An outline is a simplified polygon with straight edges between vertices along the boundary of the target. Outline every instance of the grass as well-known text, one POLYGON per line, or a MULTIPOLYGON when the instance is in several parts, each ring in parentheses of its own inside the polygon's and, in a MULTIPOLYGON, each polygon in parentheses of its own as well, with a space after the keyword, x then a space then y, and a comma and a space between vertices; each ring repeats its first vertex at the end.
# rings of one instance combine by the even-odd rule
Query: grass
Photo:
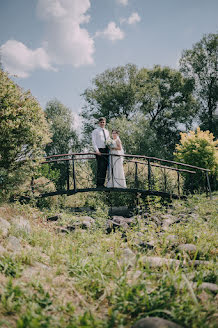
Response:
POLYGON ((167 207, 147 200, 146 208, 141 210, 142 214, 137 216, 137 224, 126 232, 126 237, 122 238, 123 234, 121 230, 110 234, 105 234, 105 223, 107 216, 105 209, 99 206, 94 214, 96 224, 89 230, 78 229, 68 234, 58 233, 57 226, 65 226, 77 220, 77 216, 63 210, 62 217, 58 222, 47 222, 46 217, 54 212, 40 211, 27 205, 13 204, 3 204, 0 208, 0 216, 12 224, 9 233, 20 239, 21 249, 14 252, 7 250, 7 237, 0 236, 0 245, 6 249, 0 256, 0 327, 34 328, 41 327, 45 328, 54 327, 66 328, 89 327, 109 328, 116 327, 131 327, 138 319, 148 316, 159 316, 175 322, 184 327, 217 327, 217 308, 218 298, 214 292, 200 289, 202 282, 217 283, 217 203, 218 195, 214 193, 212 201, 204 195, 192 195, 185 201, 175 201, 167 207), (175 217, 182 216, 182 221, 169 227, 168 231, 162 231, 160 227, 153 224, 149 217, 155 216, 160 218, 165 214, 175 217), (161 267, 153 267, 144 262, 144 256, 161 257, 180 260, 182 265, 165 265, 161 267), (16 229, 12 219, 20 215, 31 223, 31 233, 16 229), (193 244, 197 247, 195 252, 178 251, 178 245, 185 243, 193 244), (144 243, 152 240, 154 247, 148 248, 139 246, 137 239, 140 232, 144 243), (122 261, 127 248, 133 252, 133 260, 122 261), (198 266, 182 264, 196 259, 206 261, 198 266), (175 236, 174 243, 168 239, 169 234, 175 236))

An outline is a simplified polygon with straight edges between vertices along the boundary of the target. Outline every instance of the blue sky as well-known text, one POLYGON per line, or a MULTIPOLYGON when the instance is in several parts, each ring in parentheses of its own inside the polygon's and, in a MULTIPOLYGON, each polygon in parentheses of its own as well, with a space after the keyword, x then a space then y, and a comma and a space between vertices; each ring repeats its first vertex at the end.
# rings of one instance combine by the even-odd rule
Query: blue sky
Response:
POLYGON ((81 95, 86 88, 91 86, 92 79, 98 74, 109 68, 130 63, 136 64, 139 68, 143 67, 152 68, 154 64, 166 65, 176 68, 183 49, 188 49, 202 38, 203 34, 217 33, 217 26, 218 0, 0 0, 0 46, 1 60, 5 69, 11 74, 16 74, 15 81, 25 89, 30 89, 44 109, 47 101, 56 98, 73 111, 76 120, 83 103, 81 95))

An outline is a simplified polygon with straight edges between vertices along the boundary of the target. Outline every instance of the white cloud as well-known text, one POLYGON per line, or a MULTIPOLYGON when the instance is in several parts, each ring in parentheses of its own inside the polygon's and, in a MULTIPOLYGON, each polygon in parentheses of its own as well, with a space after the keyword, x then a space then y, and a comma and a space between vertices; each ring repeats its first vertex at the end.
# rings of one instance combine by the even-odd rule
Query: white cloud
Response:
POLYGON ((86 13, 90 6, 90 0, 38 0, 38 5, 37 10, 39 17, 45 20, 47 24, 45 41, 44 41, 43 45, 52 60, 56 64, 69 64, 75 67, 92 64, 93 62, 94 46, 94 42, 85 28, 81 28, 80 24, 87 23, 90 18, 86 13))
POLYGON ((141 18, 137 12, 133 12, 129 17, 130 18, 121 18, 120 21, 121 25, 123 23, 126 23, 130 25, 134 24, 141 21, 141 18))
POLYGON ((38 48, 34 50, 29 49, 22 43, 15 40, 9 40, 0 47, 1 54, 2 58, 2 62, 5 68, 9 73, 14 74, 18 76, 23 78, 28 77, 31 72, 38 68, 49 70, 54 70, 50 64, 50 60, 47 54, 43 48, 38 48))
POLYGON ((112 41, 119 40, 123 39, 125 35, 123 31, 118 27, 116 26, 115 22, 110 22, 106 28, 105 30, 96 32, 96 36, 101 36, 106 38, 112 41))
POLYGON ((132 15, 128 18, 127 22, 129 22, 127 23, 131 25, 132 24, 136 24, 134 23, 140 22, 141 19, 137 12, 136 12, 132 13, 132 15))
POLYGON ((128 0, 117 0, 118 3, 125 6, 128 4, 128 0))
POLYGON ((28 48, 22 43, 15 40, 9 40, 4 44, 1 47, 2 62, 4 66, 10 73, 15 74, 21 77, 27 77, 34 70, 39 68, 44 69, 53 69, 51 65, 61 65, 68 64, 77 67, 85 65, 93 64, 94 45, 94 41, 90 36, 87 29, 81 27, 81 24, 87 23, 91 17, 85 14, 90 7, 90 0, 38 0, 37 11, 39 18, 45 20, 45 34, 43 38, 42 47, 32 50, 28 48))

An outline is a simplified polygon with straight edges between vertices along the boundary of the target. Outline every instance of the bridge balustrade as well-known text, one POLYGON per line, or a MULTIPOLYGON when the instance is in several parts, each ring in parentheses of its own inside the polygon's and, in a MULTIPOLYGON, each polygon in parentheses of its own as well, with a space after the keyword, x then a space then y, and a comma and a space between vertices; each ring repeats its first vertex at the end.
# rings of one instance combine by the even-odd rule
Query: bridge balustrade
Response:
MULTIPOLYGON (((97 169, 96 164, 96 158, 95 153, 87 152, 85 153, 77 153, 48 156, 42 164, 47 164, 49 166, 49 170, 57 169, 61 174, 60 182, 55 191, 44 193, 40 195, 43 197, 66 194, 71 195, 79 192, 104 191, 130 192, 154 195, 158 195, 164 197, 170 197, 175 198, 182 197, 186 194, 186 190, 184 188, 184 180, 187 175, 193 175, 193 180, 197 171, 202 173, 204 175, 206 184, 206 191, 211 194, 209 179, 208 174, 209 170, 186 164, 173 161, 140 155, 132 155, 128 154, 122 155, 127 188, 104 188, 96 187, 96 173, 97 169)), ((116 156, 120 156, 110 154, 109 157, 116 156)), ((34 192, 34 183, 32 183, 32 188, 34 192)))

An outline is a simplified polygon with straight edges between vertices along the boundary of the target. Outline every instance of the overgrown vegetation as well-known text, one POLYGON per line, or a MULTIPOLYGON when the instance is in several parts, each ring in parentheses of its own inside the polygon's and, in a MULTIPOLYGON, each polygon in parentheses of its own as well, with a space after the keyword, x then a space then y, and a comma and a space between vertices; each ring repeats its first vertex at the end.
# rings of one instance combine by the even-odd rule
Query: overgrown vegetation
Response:
POLYGON ((7 249, 7 237, 1 238, 1 246, 5 248, 0 260, 0 323, 2 327, 84 327, 100 327, 105 328, 120 327, 129 327, 140 318, 148 316, 159 316, 175 322, 184 327, 216 327, 217 298, 213 291, 201 288, 203 282, 217 283, 217 268, 216 264, 217 248, 217 194, 214 194, 212 200, 196 194, 185 201, 175 201, 169 205, 162 206, 158 201, 148 199, 145 206, 142 199, 139 203, 141 214, 135 216, 136 224, 124 233, 119 230, 106 235, 105 225, 107 217, 107 210, 99 204, 92 216, 96 218, 94 225, 88 230, 77 229, 67 234, 60 233, 58 228, 70 225, 78 219, 77 215, 62 210, 62 218, 56 222, 45 222, 49 212, 42 212, 27 205, 3 205, 0 209, 0 216, 12 223, 10 233, 20 239, 21 249, 14 252, 7 249), (176 218, 183 217, 181 222, 170 226, 168 230, 164 230, 150 219, 153 217, 160 218, 166 215, 176 218), (31 223, 31 232, 25 233, 13 226, 12 218, 21 215, 31 223), (155 267, 145 260, 149 257, 159 257, 178 261, 174 263, 155 267), (178 246, 187 243, 195 245, 196 251, 179 251, 178 246), (191 261, 195 260, 205 261, 194 267, 191 261), (144 244, 140 246, 137 241, 139 234, 144 244), (153 247, 145 246, 152 241, 153 247), (174 241, 169 237, 174 235, 174 241))

